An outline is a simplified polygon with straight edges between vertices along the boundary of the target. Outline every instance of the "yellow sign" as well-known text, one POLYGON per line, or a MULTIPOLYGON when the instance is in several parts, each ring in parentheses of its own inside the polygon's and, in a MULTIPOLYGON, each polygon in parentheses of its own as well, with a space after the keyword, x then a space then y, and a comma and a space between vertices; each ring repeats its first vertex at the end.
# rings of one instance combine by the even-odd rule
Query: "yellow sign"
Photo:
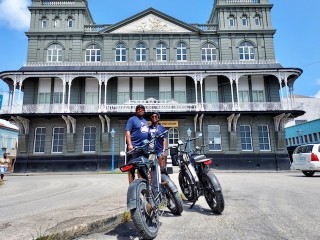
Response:
MULTIPOLYGON (((175 128, 179 127, 179 125, 178 121, 171 121, 161 120, 158 122, 166 128, 175 128)), ((148 121, 149 126, 151 123, 151 121, 148 121)))

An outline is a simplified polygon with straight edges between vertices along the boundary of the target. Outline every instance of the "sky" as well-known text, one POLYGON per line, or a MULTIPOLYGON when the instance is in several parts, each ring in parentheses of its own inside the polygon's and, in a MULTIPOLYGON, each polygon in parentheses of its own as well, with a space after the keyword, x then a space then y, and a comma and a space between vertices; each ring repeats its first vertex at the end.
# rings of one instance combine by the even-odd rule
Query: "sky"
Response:
MULTIPOLYGON (((319 13, 320 5, 320 0, 268 0, 274 5, 271 12, 272 16, 272 25, 277 31, 274 37, 274 42, 276 59, 283 67, 294 68, 301 68, 304 72, 296 81, 294 85, 294 94, 320 98, 320 55, 320 43, 319 45, 320 33, 319 29, 320 23, 319 13)), ((213 5, 214 0, 121 0, 121 5, 119 1, 110 0, 88 0, 90 10, 96 24, 114 24, 142 11, 150 7, 154 8, 164 13, 189 24, 196 23, 201 24, 205 24, 209 18, 213 5)), ((17 70, 25 64, 27 56, 27 38, 25 34, 29 27, 30 14, 27 7, 31 4, 31 0, 0 0, 0 71, 17 70)), ((8 89, 5 83, 0 78, 0 90, 5 95, 8 89)))

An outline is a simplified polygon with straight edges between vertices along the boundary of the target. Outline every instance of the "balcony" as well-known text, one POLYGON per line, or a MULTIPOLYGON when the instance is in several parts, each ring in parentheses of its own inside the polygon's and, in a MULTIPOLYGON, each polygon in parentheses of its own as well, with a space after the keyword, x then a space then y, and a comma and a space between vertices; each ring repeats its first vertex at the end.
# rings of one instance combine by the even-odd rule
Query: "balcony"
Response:
POLYGON ((243 112, 254 111, 258 112, 269 111, 288 111, 292 110, 303 111, 303 103, 267 102, 258 102, 236 103, 229 102, 227 103, 203 103, 205 104, 197 103, 179 103, 174 101, 144 100, 139 101, 130 101, 124 104, 68 104, 42 104, 18 105, 3 107, 0 111, 1 114, 74 114, 117 113, 127 113, 135 111, 135 106, 140 103, 146 107, 146 111, 149 112, 154 111, 170 113, 177 112, 175 113, 196 112, 225 112, 234 111, 243 112))

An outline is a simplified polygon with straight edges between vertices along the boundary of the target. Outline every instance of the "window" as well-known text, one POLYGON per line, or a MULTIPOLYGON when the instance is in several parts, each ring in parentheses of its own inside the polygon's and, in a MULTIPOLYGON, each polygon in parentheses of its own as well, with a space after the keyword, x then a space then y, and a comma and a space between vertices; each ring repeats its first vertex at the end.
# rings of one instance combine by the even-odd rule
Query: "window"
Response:
POLYGON ((243 16, 242 19, 242 25, 244 26, 248 26, 248 20, 246 16, 243 16))
POLYGON ((136 48, 136 61, 139 62, 145 62, 146 60, 146 50, 147 52, 145 44, 141 43, 139 43, 136 48))
POLYGON ((180 42, 179 44, 178 42, 177 49, 177 61, 186 61, 187 59, 187 51, 186 44, 182 42, 180 42))
POLYGON ((54 92, 53 95, 53 103, 55 104, 62 103, 63 93, 64 92, 54 92))
POLYGON ((249 91, 243 90, 244 91, 239 91, 239 97, 238 102, 249 102, 249 91))
POLYGON ((85 127, 83 133, 83 152, 95 152, 96 138, 96 128, 91 126, 92 127, 85 127))
POLYGON ((240 129, 241 143, 241 147, 242 151, 252 151, 253 149, 252 144, 251 127, 250 125, 240 125, 240 129))
POLYGON ((296 137, 296 143, 299 144, 299 137, 296 137))
POLYGON ((268 125, 260 125, 262 126, 258 126, 259 139, 259 143, 260 151, 270 151, 270 143, 269 130, 268 125))
POLYGON ((170 128, 168 131, 168 142, 169 146, 173 145, 178 144, 179 136, 179 132, 177 128, 170 128))
POLYGON ((305 143, 308 143, 308 137, 309 136, 305 135, 304 136, 305 143))
POLYGON ((89 46, 86 50, 86 57, 85 55, 86 62, 100 62, 101 60, 101 49, 96 45, 93 45, 89 46))
POLYGON ((169 77, 160 77, 159 80, 159 99, 162 100, 167 100, 172 99, 171 82, 171 78, 169 77))
POLYGON ((50 100, 51 94, 47 92, 41 92, 39 93, 38 94, 38 104, 50 104, 50 100))
POLYGON ((213 44, 205 44, 201 50, 202 54, 202 61, 214 61, 218 59, 216 57, 217 55, 216 49, 213 44))
POLYGON ((206 103, 217 103, 218 101, 218 91, 205 91, 205 97, 206 103))
POLYGON ((259 16, 255 16, 254 21, 256 26, 260 26, 261 25, 260 18, 259 16))
POLYGON ((50 45, 47 51, 47 61, 50 62, 61 62, 62 60, 62 47, 60 45, 56 44, 51 44, 53 45, 50 45))
POLYGON ((209 151, 221 151, 221 139, 220 126, 218 125, 208 125, 208 135, 209 147, 209 151))
POLYGON ((295 138, 292 138, 292 141, 293 145, 297 145, 296 144, 295 138))
POLYGON ((69 17, 67 21, 67 24, 68 28, 73 28, 74 24, 72 23, 74 22, 72 18, 73 17, 69 17))
POLYGON ((313 133, 313 138, 314 142, 318 142, 318 137, 316 133, 313 133))
POLYGON ((116 48, 115 57, 115 61, 118 62, 126 62, 126 48, 124 44, 122 43, 118 43, 120 44, 117 44, 116 48))
POLYGON ((264 91, 262 90, 253 90, 252 92, 253 102, 265 102, 264 93, 264 91))
POLYGON ((57 28, 61 26, 61 21, 59 17, 56 17, 54 20, 54 27, 57 28))
POLYGON ((229 18, 229 25, 230 27, 234 27, 235 25, 235 18, 233 16, 229 18))
POLYGON ((98 102, 98 93, 96 92, 86 92, 85 97, 85 103, 88 104, 97 104, 98 102))
POLYGON ((157 46, 156 53, 156 57, 157 61, 165 61, 167 60, 166 51, 167 49, 165 44, 163 43, 159 43, 157 46))
POLYGON ((63 144, 64 128, 62 127, 56 127, 54 128, 53 128, 52 145, 52 153, 62 153, 63 151, 63 144))
POLYGON ((48 26, 48 20, 46 18, 42 18, 41 25, 42 28, 47 28, 48 26))
POLYGON ((253 60, 255 59, 254 52, 254 47, 251 43, 247 42, 242 42, 239 46, 239 56, 240 60, 253 60))
POLYGON ((35 129, 34 147, 34 153, 44 153, 45 140, 46 128, 42 127, 39 127, 35 129))

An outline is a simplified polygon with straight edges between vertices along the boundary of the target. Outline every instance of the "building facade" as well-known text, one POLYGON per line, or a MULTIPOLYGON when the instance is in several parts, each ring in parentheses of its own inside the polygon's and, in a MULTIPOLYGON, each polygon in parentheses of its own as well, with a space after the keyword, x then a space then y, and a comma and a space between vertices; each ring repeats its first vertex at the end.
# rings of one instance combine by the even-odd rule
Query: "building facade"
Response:
POLYGON ((187 139, 187 129, 191 129, 193 135, 203 132, 202 142, 209 145, 204 152, 214 159, 212 166, 219 169, 289 169, 289 161, 285 143, 284 126, 287 121, 303 114, 302 106, 292 98, 294 81, 303 73, 300 68, 285 68, 275 61, 273 38, 276 32, 271 23, 271 4, 266 0, 215 0, 207 24, 188 24, 153 8, 148 9, 115 24, 96 24, 93 20, 86 0, 33 0, 30 7, 31 17, 30 30, 26 33, 28 38, 28 49, 27 64, 16 71, 1 72, 0 76, 11 88, 11 105, 1 111, 2 117, 13 120, 20 127, 18 155, 14 171, 102 170, 110 169, 113 151, 116 166, 124 160, 119 157, 119 152, 125 149, 124 127, 128 118, 133 115, 137 103, 145 104, 147 112, 156 111, 161 112, 161 121, 169 131, 169 145, 174 145, 178 139, 187 139), (23 105, 14 105, 15 100, 23 101, 23 105), (113 139, 110 134, 113 128, 116 132, 113 139), (284 95, 290 96, 287 101, 282 101, 284 95))

